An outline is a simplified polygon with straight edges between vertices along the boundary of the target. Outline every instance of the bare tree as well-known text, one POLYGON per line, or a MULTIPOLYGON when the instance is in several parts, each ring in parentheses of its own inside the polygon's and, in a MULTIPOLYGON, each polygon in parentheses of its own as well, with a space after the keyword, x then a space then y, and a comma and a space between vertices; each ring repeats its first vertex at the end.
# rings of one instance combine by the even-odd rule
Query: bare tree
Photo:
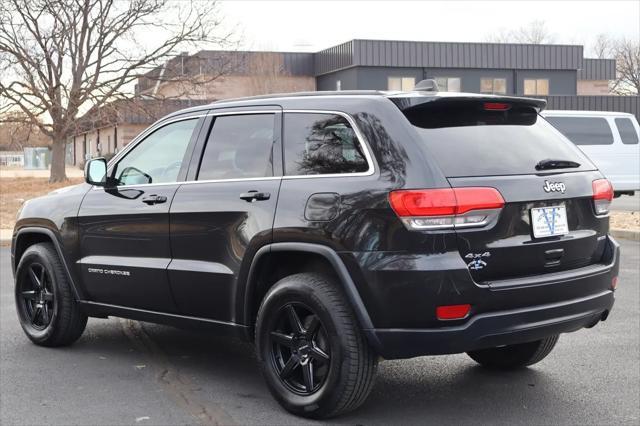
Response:
POLYGON ((534 20, 519 28, 511 30, 501 29, 497 32, 486 37, 486 41, 500 43, 513 43, 538 44, 553 43, 555 40, 555 35, 548 29, 545 21, 539 20, 534 20))
POLYGON ((219 46, 229 42, 232 33, 224 32, 217 3, 213 1, 203 2, 191 1, 173 2, 166 0, 1 0, 0 19, 0 113, 18 110, 52 140, 52 164, 50 178, 52 182, 65 180, 65 143, 75 130, 76 119, 83 113, 89 113, 114 100, 128 96, 133 81, 141 74, 157 68, 180 50, 204 43, 219 46))
POLYGON ((30 122, 26 118, 21 112, 14 112, 4 116, 0 121, 0 150, 21 151, 26 146, 48 146, 48 138, 42 134, 38 127, 30 122))
POLYGON ((271 52, 262 52, 252 54, 248 59, 247 68, 247 72, 250 77, 249 82, 251 89, 251 93, 256 95, 274 93, 281 90, 280 87, 281 78, 286 75, 282 54, 271 52))
POLYGON ((611 92, 620 95, 635 95, 640 93, 640 43, 638 40, 622 39, 616 39, 607 34, 598 34, 592 47, 593 54, 598 58, 613 58, 616 62, 616 77, 611 86, 611 92))
POLYGON ((640 42, 636 40, 621 39, 614 43, 613 51, 616 62, 616 79, 612 88, 612 92, 621 95, 636 95, 640 93, 640 42))
POLYGON ((599 33, 596 37, 591 50, 595 58, 603 59, 612 57, 612 50, 614 43, 612 39, 609 35, 604 33, 599 33))

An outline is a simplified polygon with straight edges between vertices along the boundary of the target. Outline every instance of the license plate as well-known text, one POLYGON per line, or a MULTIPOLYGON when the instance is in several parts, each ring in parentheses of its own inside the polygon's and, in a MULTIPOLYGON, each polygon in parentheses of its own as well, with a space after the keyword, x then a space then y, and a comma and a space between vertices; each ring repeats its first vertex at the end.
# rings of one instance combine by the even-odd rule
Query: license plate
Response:
POLYGON ((568 228, 566 210, 565 206, 549 206, 551 207, 532 208, 531 210, 532 228, 534 237, 538 238, 545 237, 568 234, 568 228))

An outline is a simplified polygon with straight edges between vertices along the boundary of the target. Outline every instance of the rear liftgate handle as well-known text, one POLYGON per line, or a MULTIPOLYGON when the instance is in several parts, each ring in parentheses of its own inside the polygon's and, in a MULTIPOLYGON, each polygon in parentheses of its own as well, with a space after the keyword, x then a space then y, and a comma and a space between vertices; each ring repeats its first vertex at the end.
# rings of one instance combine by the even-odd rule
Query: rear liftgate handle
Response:
POLYGON ((556 266, 560 264, 561 259, 564 254, 564 249, 551 249, 553 250, 549 250, 545 251, 545 260, 546 258, 545 266, 548 267, 556 266))
POLYGON ((270 193, 266 192, 259 192, 255 190, 252 190, 245 193, 240 194, 240 199, 242 199, 248 202, 260 201, 267 200, 270 198, 270 193))

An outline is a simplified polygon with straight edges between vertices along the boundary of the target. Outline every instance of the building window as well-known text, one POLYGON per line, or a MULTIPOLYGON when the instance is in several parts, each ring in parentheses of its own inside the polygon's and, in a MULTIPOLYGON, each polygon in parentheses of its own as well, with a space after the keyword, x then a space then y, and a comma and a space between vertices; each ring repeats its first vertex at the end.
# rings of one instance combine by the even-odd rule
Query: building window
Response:
POLYGON ((549 79, 524 79, 524 95, 549 95, 549 79))
POLYGON ((438 91, 455 92, 461 92, 461 78, 455 77, 436 77, 436 81, 438 85, 438 91))
POLYGON ((481 78, 481 84, 480 89, 481 93, 502 94, 506 94, 506 78, 481 78))
POLYGON ((341 91, 341 80, 337 80, 336 83, 336 91, 341 91))
POLYGON ((388 77, 388 90, 395 91, 411 91, 415 86, 415 77, 388 77))

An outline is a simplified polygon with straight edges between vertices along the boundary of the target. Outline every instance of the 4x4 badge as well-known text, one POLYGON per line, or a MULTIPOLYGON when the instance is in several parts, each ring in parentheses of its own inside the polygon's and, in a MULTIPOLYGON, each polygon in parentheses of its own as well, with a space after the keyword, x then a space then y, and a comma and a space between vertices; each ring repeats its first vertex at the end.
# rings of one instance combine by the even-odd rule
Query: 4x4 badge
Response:
POLYGON ((474 270, 478 270, 482 269, 487 266, 487 262, 482 259, 490 256, 490 252, 487 251, 483 253, 469 253, 465 255, 465 259, 472 259, 467 265, 469 269, 474 270))

